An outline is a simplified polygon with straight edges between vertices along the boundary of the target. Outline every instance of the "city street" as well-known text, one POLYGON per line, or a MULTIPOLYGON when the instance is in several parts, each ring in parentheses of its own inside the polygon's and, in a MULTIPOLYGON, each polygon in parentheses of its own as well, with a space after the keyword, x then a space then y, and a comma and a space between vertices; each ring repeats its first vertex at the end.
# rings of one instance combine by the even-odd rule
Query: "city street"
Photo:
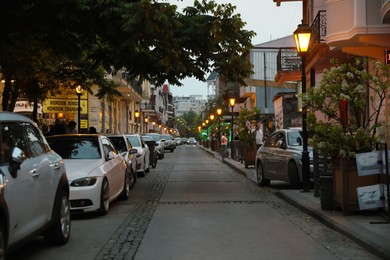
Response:
POLYGON ((274 195, 271 191, 258 186, 251 180, 240 174, 205 151, 196 146, 181 145, 172 153, 166 151, 164 160, 159 160, 156 168, 152 169, 145 177, 139 178, 131 192, 131 198, 127 201, 118 201, 112 204, 108 216, 73 216, 71 237, 67 245, 60 247, 49 247, 39 238, 30 243, 8 259, 84 259, 244 259, 379 259, 343 235, 331 229, 274 195))

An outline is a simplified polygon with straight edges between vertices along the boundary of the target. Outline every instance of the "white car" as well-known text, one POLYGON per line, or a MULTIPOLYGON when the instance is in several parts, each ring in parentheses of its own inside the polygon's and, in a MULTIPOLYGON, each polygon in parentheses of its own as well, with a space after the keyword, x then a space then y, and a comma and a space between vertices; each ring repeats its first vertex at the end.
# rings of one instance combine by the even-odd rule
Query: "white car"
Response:
POLYGON ((69 197, 69 186, 64 162, 58 154, 51 150, 45 138, 34 122, 26 117, 17 113, 1 112, 0 117, 0 259, 5 259, 6 255, 14 251, 24 242, 38 235, 43 235, 47 243, 54 245, 62 245, 68 242, 70 236, 71 224, 69 197))
POLYGON ((125 136, 130 142, 133 148, 136 148, 138 151, 136 155, 137 159, 137 172, 141 174, 141 176, 145 176, 146 173, 150 171, 150 152, 148 147, 144 142, 139 134, 127 134, 129 135, 125 135, 125 136))
POLYGON ((127 165, 123 157, 110 140, 106 136, 94 134, 69 134, 65 135, 57 135, 47 137, 48 143, 52 149, 62 156, 64 160, 68 175, 70 187, 70 197, 71 209, 73 213, 97 212, 103 215, 108 213, 110 202, 118 198, 128 199, 130 190, 130 175, 127 170, 127 165))

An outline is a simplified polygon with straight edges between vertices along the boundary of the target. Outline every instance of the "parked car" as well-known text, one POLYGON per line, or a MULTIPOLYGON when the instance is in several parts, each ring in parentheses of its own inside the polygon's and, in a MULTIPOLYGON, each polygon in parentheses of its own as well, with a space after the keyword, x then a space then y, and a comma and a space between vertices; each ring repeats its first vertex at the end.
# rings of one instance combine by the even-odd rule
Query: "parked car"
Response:
POLYGON ((173 152, 175 150, 176 146, 175 141, 172 135, 168 134, 161 134, 161 138, 163 141, 164 145, 164 149, 166 150, 170 150, 170 152, 173 152))
POLYGON ((149 160, 152 167, 153 168, 155 168, 157 164, 158 157, 156 141, 155 142, 151 136, 143 135, 141 137, 145 144, 148 146, 149 150, 149 160))
MULTIPOLYGON (((302 160, 301 162, 303 148, 302 143, 301 128, 292 128, 290 129, 284 129, 278 130, 272 133, 258 150, 256 154, 256 160, 255 164, 257 175, 257 181, 259 185, 264 186, 269 185, 271 180, 276 180, 288 182, 294 187, 301 187, 302 181, 302 160)), ((309 147, 310 166, 311 176, 313 172, 313 155, 311 147, 309 147)))
POLYGON ((158 155, 158 159, 163 159, 164 157, 164 151, 165 149, 164 144, 161 139, 161 135, 158 133, 146 133, 145 136, 149 136, 153 138, 153 139, 156 143, 156 147, 158 155))
POLYGON ((180 145, 182 144, 182 138, 181 137, 176 137, 175 140, 176 147, 178 145, 180 145))
POLYGON ((148 147, 144 142, 139 134, 128 134, 124 136, 128 139, 128 141, 131 143, 132 147, 137 149, 137 155, 136 153, 137 161, 137 171, 141 176, 145 176, 146 173, 150 171, 150 152, 148 147))
POLYGON ((115 199, 120 198, 125 200, 129 198, 130 184, 130 174, 127 170, 127 165, 123 157, 108 137, 97 134, 67 134, 65 135, 57 135, 47 137, 48 143, 52 149, 62 156, 64 160, 68 175, 70 186, 70 197, 71 209, 73 213, 96 212, 103 215, 108 214, 110 203, 115 199))
POLYGON ((189 137, 187 141, 187 144, 190 145, 196 145, 197 143, 196 139, 193 137, 189 137))
POLYGON ((67 174, 64 162, 60 156, 50 148, 45 138, 34 122, 26 117, 17 113, 1 112, 0 117, 0 233, 0 258, 4 259, 8 253, 16 250, 23 243, 38 235, 42 234, 47 243, 54 245, 62 245, 67 243, 70 236, 71 226, 71 221, 69 197, 69 186, 67 174))
POLYGON ((125 136, 121 134, 108 134, 110 135, 106 135, 113 143, 114 145, 117 149, 122 155, 124 157, 127 164, 128 169, 127 169, 130 174, 130 187, 133 187, 137 180, 137 162, 136 155, 138 150, 137 149, 132 147, 131 144, 125 136))

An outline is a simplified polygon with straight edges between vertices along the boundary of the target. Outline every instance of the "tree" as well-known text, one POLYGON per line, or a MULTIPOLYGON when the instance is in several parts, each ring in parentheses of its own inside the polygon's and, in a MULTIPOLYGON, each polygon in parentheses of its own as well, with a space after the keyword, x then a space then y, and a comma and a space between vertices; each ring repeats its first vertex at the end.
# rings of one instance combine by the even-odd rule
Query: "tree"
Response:
POLYGON ((234 14, 235 8, 232 4, 217 5, 214 1, 195 1, 193 7, 187 7, 183 13, 179 13, 176 6, 153 0, 120 0, 114 1, 88 0, 20 0, 10 1, 0 0, 0 21, 3 36, 0 42, 0 71, 5 81, 5 90, 3 98, 4 110, 13 109, 11 100, 16 100, 18 92, 11 88, 19 85, 26 93, 32 90, 30 82, 39 82, 34 86, 43 89, 33 93, 39 93, 42 100, 49 91, 54 91, 61 86, 73 87, 80 84, 87 90, 92 84, 103 83, 105 73, 115 73, 120 69, 125 69, 130 80, 153 80, 158 85, 168 80, 171 84, 181 85, 180 80, 191 75, 203 81, 205 76, 212 68, 231 81, 239 81, 251 73, 251 65, 245 56, 252 46, 251 40, 255 32, 243 30, 245 25, 239 14, 234 14))

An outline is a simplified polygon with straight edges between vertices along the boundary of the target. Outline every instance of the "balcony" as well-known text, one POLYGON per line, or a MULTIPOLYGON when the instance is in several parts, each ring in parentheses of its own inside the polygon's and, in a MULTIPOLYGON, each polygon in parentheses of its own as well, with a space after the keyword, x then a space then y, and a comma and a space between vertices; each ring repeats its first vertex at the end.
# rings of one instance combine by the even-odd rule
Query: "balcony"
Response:
POLYGON ((240 97, 245 98, 249 98, 253 96, 255 97, 256 93, 256 87, 252 86, 241 86, 240 89, 240 97))
POLYGON ((345 0, 343 1, 326 1, 327 19, 328 23, 327 28, 326 44, 336 50, 340 50, 345 53, 360 56, 365 56, 383 61, 383 50, 390 47, 390 24, 388 23, 390 19, 390 5, 389 1, 365 1, 345 0), (345 10, 351 10, 346 13, 345 10))
MULTIPOLYGON (((297 81, 301 80, 302 75, 301 68, 301 58, 297 52, 296 48, 280 48, 277 57, 277 74, 275 77, 275 81, 280 85, 285 82, 292 81, 297 81)), ((326 28, 327 24, 326 19, 326 11, 319 11, 312 24, 310 27, 312 31, 309 58, 312 63, 325 56, 328 50, 325 40, 327 32, 326 28)))
POLYGON ((382 0, 381 15, 382 24, 383 23, 390 24, 390 0, 382 0))

